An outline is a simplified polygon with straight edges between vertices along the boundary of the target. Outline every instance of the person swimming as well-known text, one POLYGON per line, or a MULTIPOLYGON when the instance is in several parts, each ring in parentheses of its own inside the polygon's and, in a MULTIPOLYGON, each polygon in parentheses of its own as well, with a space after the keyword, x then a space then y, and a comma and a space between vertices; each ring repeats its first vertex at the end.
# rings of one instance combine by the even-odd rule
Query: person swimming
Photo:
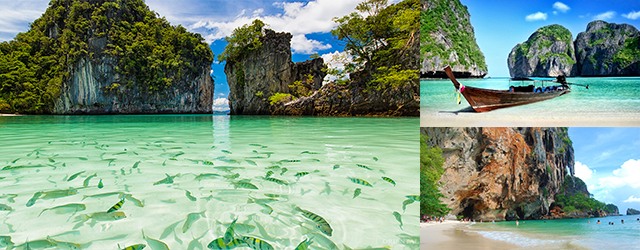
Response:
POLYGON ((600 220, 597 220, 597 224, 601 224, 600 220))
POLYGON ((624 220, 622 218, 621 223, 624 224, 624 220))

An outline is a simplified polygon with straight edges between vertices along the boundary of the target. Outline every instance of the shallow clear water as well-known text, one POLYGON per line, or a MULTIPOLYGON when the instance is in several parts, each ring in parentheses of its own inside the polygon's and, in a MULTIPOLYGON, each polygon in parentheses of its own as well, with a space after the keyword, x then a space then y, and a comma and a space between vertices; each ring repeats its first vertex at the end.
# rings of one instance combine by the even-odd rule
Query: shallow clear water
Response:
POLYGON ((468 227, 470 231, 478 232, 485 237, 497 240, 506 241, 522 246, 523 248, 542 249, 640 249, 640 221, 637 220, 640 216, 636 215, 630 215, 628 216, 617 216, 598 218, 527 221, 516 226, 514 221, 507 222, 485 223, 477 223, 468 227), (609 221, 615 223, 614 225, 608 225, 609 221), (601 220, 601 224, 597 224, 597 220, 601 220), (622 219, 626 223, 621 223, 622 219))
POLYGON ((161 240, 172 249, 186 249, 200 244, 205 247, 213 240, 223 236, 229 222, 238 217, 236 233, 265 240, 277 249, 293 249, 304 239, 313 237, 312 249, 339 249, 389 246, 393 249, 417 249, 419 233, 418 216, 419 202, 402 207, 407 195, 419 195, 418 168, 418 118, 349 118, 193 116, 163 115, 159 116, 46 116, 0 117, 0 169, 0 203, 11 207, 14 211, 0 211, 5 220, 0 222, 0 236, 10 236, 16 245, 51 237, 59 241, 82 244, 83 249, 112 249, 146 242, 142 235, 161 240), (90 196, 112 192, 122 192, 130 194, 120 210, 127 217, 113 221, 90 220, 83 222, 83 216, 106 211, 120 200, 120 195, 90 196), (319 215, 329 223, 333 231, 331 237, 317 230, 315 223, 294 210, 295 205, 319 215), (71 203, 83 203, 87 209, 80 211, 58 209, 42 210, 71 203), (203 215, 189 226, 185 226, 186 215, 205 211, 203 215), (272 177, 285 181, 288 186, 263 179, 269 170, 275 171, 272 177), (242 180, 255 185, 258 189, 234 188, 242 180), (373 187, 356 184, 348 177, 359 178, 370 182, 373 187), (167 174, 173 177, 173 184, 153 184, 166 178, 167 174), (31 206, 27 206, 36 192, 46 192, 31 206), (68 194, 57 195, 50 191, 74 189, 68 194), (394 210, 401 214, 402 228, 394 215, 394 210), (353 199, 355 188, 361 188, 361 194, 353 199), (204 173, 215 174, 195 180, 197 176, 204 173), (83 182, 94 173, 87 186, 83 188, 83 182), (393 179, 396 185, 383 180, 383 176, 393 179), (294 176, 299 172, 311 172, 299 178, 294 176), (79 172, 78 176, 69 182, 70 177, 79 172), (102 179, 103 189, 97 186, 102 179), (370 170, 356 165, 368 166, 370 170))
MULTIPOLYGON (((438 123, 438 119, 458 116, 486 120, 487 121, 506 118, 524 121, 525 125, 535 119, 541 119, 552 120, 590 117, 592 120, 597 118, 623 121, 640 117, 640 77, 608 77, 586 78, 568 78, 567 82, 585 85, 589 85, 589 90, 579 86, 572 86, 572 92, 568 94, 546 101, 496 110, 484 113, 475 113, 462 95, 460 104, 456 104, 455 89, 450 80, 421 80, 421 126, 443 125, 438 123)), ((459 79, 462 84, 476 87, 494 89, 508 89, 510 85, 520 86, 521 82, 509 82, 509 78, 492 78, 490 79, 459 79)), ((446 125, 455 126, 455 124, 443 124, 446 125)))

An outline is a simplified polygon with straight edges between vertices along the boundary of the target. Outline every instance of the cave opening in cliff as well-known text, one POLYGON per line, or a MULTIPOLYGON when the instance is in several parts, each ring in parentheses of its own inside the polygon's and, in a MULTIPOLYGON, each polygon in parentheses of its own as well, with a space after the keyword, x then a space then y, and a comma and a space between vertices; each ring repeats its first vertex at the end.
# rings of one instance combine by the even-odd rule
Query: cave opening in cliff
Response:
POLYGON ((463 211, 457 215, 461 215, 465 218, 468 218, 473 219, 476 212, 475 209, 476 204, 480 201, 477 200, 470 199, 461 203, 461 204, 465 204, 464 207, 463 211))

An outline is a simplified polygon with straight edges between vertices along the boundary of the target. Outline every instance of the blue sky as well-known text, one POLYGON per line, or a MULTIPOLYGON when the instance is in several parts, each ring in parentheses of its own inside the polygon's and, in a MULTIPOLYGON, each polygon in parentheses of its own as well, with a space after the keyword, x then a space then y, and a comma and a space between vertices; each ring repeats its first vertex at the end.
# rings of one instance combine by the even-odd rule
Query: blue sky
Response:
MULTIPOLYGON (((329 33, 335 26, 332 17, 341 17, 355 11, 355 6, 363 0, 356 0, 270 1, 240 0, 233 1, 213 0, 184 0, 180 1, 158 0, 145 0, 146 4, 154 11, 163 16, 174 25, 182 25, 190 31, 201 33, 211 45, 212 50, 216 56, 222 52, 225 45, 223 38, 231 34, 234 28, 250 23, 254 18, 259 18, 268 24, 270 28, 278 32, 286 31, 292 33, 292 60, 295 62, 307 60, 311 54, 318 53, 327 61, 335 54, 342 52, 343 48, 329 33)), ((0 41, 7 41, 13 39, 18 32, 24 32, 28 30, 28 24, 42 15, 48 6, 49 0, 0 0, 0 41)), ((228 104, 226 100, 229 90, 224 72, 224 65, 214 62, 212 67, 215 84, 214 110, 228 110, 228 104)), ((340 64, 333 64, 332 67, 340 67, 340 64)))
POLYGON ((569 135, 573 143, 576 164, 575 165, 576 175, 586 182, 589 190, 595 198, 603 202, 616 204, 622 214, 626 213, 627 208, 631 207, 640 210, 640 128, 635 127, 631 128, 569 128, 569 135))
POLYGON ((603 20, 614 23, 627 23, 640 28, 640 1, 635 0, 629 1, 613 0, 605 1, 597 0, 575 1, 551 1, 547 0, 521 1, 499 0, 461 0, 462 4, 466 5, 470 14, 471 23, 474 27, 477 42, 485 57, 489 71, 488 76, 497 77, 510 77, 507 65, 507 58, 512 48, 518 44, 526 41, 531 34, 541 27, 554 24, 559 24, 570 30, 574 40, 579 33, 585 31, 588 23, 594 20, 603 20))

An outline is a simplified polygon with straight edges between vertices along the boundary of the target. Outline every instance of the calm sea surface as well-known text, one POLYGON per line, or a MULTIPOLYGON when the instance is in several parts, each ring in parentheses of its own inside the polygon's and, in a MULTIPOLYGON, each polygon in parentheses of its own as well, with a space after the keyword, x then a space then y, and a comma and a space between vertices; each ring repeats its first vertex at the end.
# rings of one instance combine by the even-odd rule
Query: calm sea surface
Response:
POLYGON ((223 236, 230 223, 237 217, 235 228, 236 237, 249 236, 264 240, 277 249, 293 249, 303 240, 312 238, 311 249, 331 249, 379 247, 389 246, 393 249, 417 249, 419 244, 418 201, 402 207, 408 196, 419 194, 418 118, 338 118, 194 116, 162 115, 158 116, 44 116, 0 117, 0 226, 0 247, 10 237, 16 246, 29 242, 30 246, 56 244, 58 249, 71 249, 78 244, 84 249, 116 249, 135 244, 161 244, 154 240, 162 241, 172 249, 206 249, 210 242, 223 236), (296 210, 296 206, 324 218, 332 230, 331 235, 323 232, 321 224, 308 218, 296 210), (104 213, 123 198, 125 202, 116 212, 104 213), (361 185, 357 179, 367 181, 371 186, 361 185), (395 185, 381 178, 387 177, 395 181, 395 185), (264 178, 272 171, 271 179, 264 178))
MULTIPOLYGON (((585 85, 589 85, 589 90, 579 86, 572 86, 572 92, 568 94, 546 101, 514 107, 501 109, 483 113, 475 113, 461 94, 461 105, 456 103, 455 90, 450 80, 421 80, 421 126, 443 125, 456 126, 455 120, 450 120, 458 118, 486 121, 505 119, 524 121, 525 125, 535 125, 535 119, 550 121, 568 119, 587 119, 603 121, 598 125, 607 125, 607 121, 619 121, 623 122, 636 121, 640 118, 640 77, 578 78, 567 78, 568 82, 585 85), (439 123, 445 118, 447 124, 439 123)), ((507 90, 510 85, 524 85, 517 81, 510 82, 508 78, 494 78, 490 79, 459 79, 462 84, 475 87, 507 90)), ((572 125, 585 126, 590 124, 566 124, 562 126, 572 125)))
POLYGON ((505 241, 519 245, 526 249, 640 249, 640 221, 637 220, 640 215, 630 215, 626 216, 616 216, 600 218, 574 219, 526 221, 526 223, 521 222, 517 227, 514 222, 478 223, 468 226, 469 230, 475 232, 479 233, 485 237, 497 240, 505 241), (614 225, 608 225, 609 221, 615 223, 614 225), (597 220, 601 220, 601 224, 597 224, 597 220), (624 223, 620 222, 624 219, 624 223))

